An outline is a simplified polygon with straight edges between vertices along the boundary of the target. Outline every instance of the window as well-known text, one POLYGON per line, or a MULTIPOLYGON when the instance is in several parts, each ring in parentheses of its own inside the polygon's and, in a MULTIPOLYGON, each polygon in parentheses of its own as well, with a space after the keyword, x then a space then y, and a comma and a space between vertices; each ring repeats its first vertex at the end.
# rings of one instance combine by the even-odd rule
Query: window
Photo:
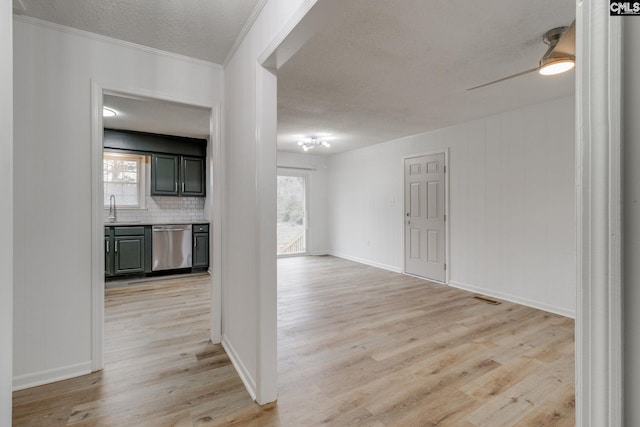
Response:
POLYGON ((293 176, 277 175, 277 255, 284 255, 305 254, 307 250, 306 219, 306 176, 293 176))
POLYGON ((141 209, 145 208, 144 179, 144 173, 145 157, 140 155, 108 153, 104 152, 103 157, 104 206, 108 209, 110 196, 114 195, 116 199, 117 208, 122 208, 141 209))

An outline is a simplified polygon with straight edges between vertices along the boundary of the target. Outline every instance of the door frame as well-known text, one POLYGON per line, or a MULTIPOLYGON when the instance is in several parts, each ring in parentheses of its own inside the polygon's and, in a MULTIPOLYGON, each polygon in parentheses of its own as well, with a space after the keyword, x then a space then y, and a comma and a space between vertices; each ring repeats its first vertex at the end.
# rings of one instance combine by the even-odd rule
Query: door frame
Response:
POLYGON ((622 227, 622 116, 622 18, 609 15, 609 3, 595 0, 579 0, 576 6, 576 140, 576 247, 577 251, 575 344, 576 362, 576 426, 605 426, 618 427, 624 424, 623 328, 622 227))
POLYGON ((104 93, 146 98, 155 100, 175 102, 210 109, 211 113, 209 127, 209 142, 207 146, 207 167, 206 173, 207 183, 210 189, 205 208, 211 222, 210 243, 210 272, 214 270, 216 274, 211 274, 211 326, 210 337, 212 342, 217 343, 221 342, 222 282, 223 268, 221 246, 223 229, 221 225, 224 184, 224 149, 221 137, 221 104, 205 105, 161 93, 111 85, 104 85, 98 81, 91 80, 91 254, 91 364, 92 372, 104 369, 104 289, 105 285, 104 274, 104 210, 102 177, 103 131, 104 126, 102 117, 103 97, 104 93))
MULTIPOLYGON (((301 253, 280 255, 276 254, 278 258, 285 258, 303 256, 307 256, 311 254, 310 249, 310 213, 309 209, 310 203, 310 188, 311 174, 307 171, 284 167, 277 167, 276 180, 278 176, 284 176, 301 177, 305 178, 305 183, 304 187, 305 195, 304 207, 305 211, 304 219, 305 235, 305 252, 301 253)), ((276 190, 277 192, 277 185, 276 190)))
POLYGON ((403 256, 402 263, 402 273, 414 277, 439 283, 448 284, 450 279, 450 272, 451 268, 450 261, 450 226, 449 203, 450 198, 449 191, 449 176, 450 172, 449 165, 449 147, 417 153, 408 154, 402 157, 401 171, 402 175, 402 199, 401 214, 402 246, 402 252, 403 256), (406 272, 406 195, 405 166, 406 160, 424 156, 444 154, 445 171, 444 175, 445 207, 445 266, 445 281, 443 282, 418 276, 406 272))

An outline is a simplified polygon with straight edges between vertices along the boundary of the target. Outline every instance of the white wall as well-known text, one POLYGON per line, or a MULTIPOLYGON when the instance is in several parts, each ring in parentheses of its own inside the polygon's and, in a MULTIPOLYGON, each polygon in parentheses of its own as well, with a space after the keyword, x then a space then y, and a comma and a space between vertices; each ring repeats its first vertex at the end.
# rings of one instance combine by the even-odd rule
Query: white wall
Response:
POLYGON ((640 45, 640 21, 635 17, 625 17, 624 22, 623 48, 624 72, 622 90, 624 95, 623 114, 623 188, 623 259, 624 331, 623 339, 625 350, 623 371, 625 384, 624 395, 624 425, 633 426, 640 426, 640 408, 637 403, 640 395, 640 321, 640 311, 637 307, 640 303, 640 234, 640 166, 640 122, 638 118, 640 114, 640 45))
POLYGON ((331 247, 333 254, 397 271, 403 271, 403 157, 449 148, 449 197, 450 257, 448 261, 449 284, 571 316, 575 313, 574 117, 574 98, 570 97, 543 104, 527 107, 463 124, 332 156, 329 162, 329 176, 331 247))
POLYGON ((327 254, 329 251, 329 230, 327 220, 328 209, 327 190, 328 177, 327 170, 328 156, 282 152, 278 152, 277 157, 278 173, 286 174, 288 172, 295 174, 306 174, 309 178, 308 211, 307 215, 309 228, 308 230, 309 250, 310 254, 315 255, 327 254), (293 168, 299 169, 286 169, 286 167, 293 168))
POLYGON ((277 354, 276 343, 276 278, 275 239, 276 125, 277 91, 275 77, 258 65, 258 59, 275 38, 291 27, 286 24, 293 17, 300 19, 304 13, 296 13, 301 6, 314 4, 314 1, 292 0, 269 0, 264 7, 247 35, 225 67, 225 203, 223 216, 225 223, 223 238, 223 344, 251 394, 262 404, 276 399, 277 354))
POLYGON ((3 184, 3 205, 0 211, 0 222, 4 226, 2 242, 0 246, 0 426, 10 426, 12 417, 12 341, 13 263, 13 203, 12 199, 13 189, 13 71, 12 1, 4 0, 0 2, 0 136, 0 180, 3 184))
POLYGON ((15 98, 14 193, 15 220, 14 267, 14 386, 19 388, 88 372, 91 368, 91 196, 91 130, 90 115, 92 78, 103 87, 126 89, 158 94, 187 103, 212 106, 221 101, 223 71, 218 66, 24 18, 15 18, 14 23, 15 98))

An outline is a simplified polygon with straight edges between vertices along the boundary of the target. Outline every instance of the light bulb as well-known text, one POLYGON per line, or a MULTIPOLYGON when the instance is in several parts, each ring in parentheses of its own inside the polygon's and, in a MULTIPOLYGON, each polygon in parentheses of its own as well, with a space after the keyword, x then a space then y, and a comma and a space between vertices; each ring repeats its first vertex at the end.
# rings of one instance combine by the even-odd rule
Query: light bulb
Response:
POLYGON ((563 73, 570 70, 570 69, 574 68, 575 64, 574 60, 568 59, 561 59, 561 60, 550 62, 543 65, 539 70, 540 75, 555 75, 563 73))

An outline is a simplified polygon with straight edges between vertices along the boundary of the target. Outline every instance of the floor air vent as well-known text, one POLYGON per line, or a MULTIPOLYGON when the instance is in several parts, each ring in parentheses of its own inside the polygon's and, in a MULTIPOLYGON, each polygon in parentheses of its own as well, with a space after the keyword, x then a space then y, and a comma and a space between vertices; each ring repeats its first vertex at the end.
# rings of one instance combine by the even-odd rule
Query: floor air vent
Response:
POLYGON ((497 305, 501 304, 501 302, 484 296, 475 295, 477 296, 472 297, 474 298, 481 301, 488 303, 488 304, 497 305))

